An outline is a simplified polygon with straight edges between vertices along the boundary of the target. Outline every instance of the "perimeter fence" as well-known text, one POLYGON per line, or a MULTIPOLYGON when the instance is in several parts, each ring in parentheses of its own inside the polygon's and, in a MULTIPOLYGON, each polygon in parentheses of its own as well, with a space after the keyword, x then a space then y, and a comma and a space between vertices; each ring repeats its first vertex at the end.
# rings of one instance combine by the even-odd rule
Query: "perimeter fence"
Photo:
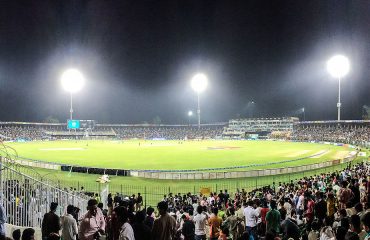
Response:
POLYGON ((163 199, 164 195, 168 195, 170 193, 177 194, 179 193, 183 195, 189 193, 194 194, 216 192, 227 189, 230 195, 232 195, 243 189, 249 191, 273 184, 277 187, 280 182, 293 182, 305 177, 313 176, 325 173, 330 173, 342 170, 351 164, 355 164, 363 161, 363 158, 359 157, 351 161, 340 163, 327 167, 317 169, 270 176, 249 177, 236 180, 237 179, 227 179, 210 181, 190 180, 177 180, 176 185, 166 186, 167 181, 162 183, 162 180, 152 180, 157 184, 154 186, 147 186, 143 185, 108 183, 104 184, 96 182, 66 182, 60 179, 58 183, 62 186, 66 186, 77 189, 81 189, 82 186, 85 192, 100 193, 104 190, 109 192, 113 195, 118 194, 124 196, 130 196, 135 193, 136 197, 139 192, 143 197, 145 207, 146 206, 156 206, 157 203, 163 199))

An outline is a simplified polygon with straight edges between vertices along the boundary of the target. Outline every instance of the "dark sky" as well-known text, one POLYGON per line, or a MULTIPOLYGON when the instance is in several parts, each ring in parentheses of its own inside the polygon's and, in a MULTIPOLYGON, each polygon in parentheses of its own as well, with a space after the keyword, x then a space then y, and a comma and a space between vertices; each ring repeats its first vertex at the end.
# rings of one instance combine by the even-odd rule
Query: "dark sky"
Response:
POLYGON ((196 95, 190 87, 190 79, 197 72, 204 72, 209 78, 209 86, 201 96, 202 122, 226 121, 237 116, 277 117, 298 114, 300 108, 305 107, 307 120, 336 119, 338 84, 326 71, 326 62, 333 54, 345 54, 351 60, 351 71, 342 82, 342 119, 360 119, 362 105, 370 105, 370 1, 361 0, 353 1, 330 0, 290 1, 247 1, 188 0, 148 1, 71 1, 67 0, 59 1, 12 1, 0 2, 0 121, 42 121, 50 114, 63 122, 69 117, 69 95, 61 88, 60 77, 64 70, 71 67, 78 68, 86 77, 86 85, 74 98, 75 119, 94 119, 101 123, 141 123, 159 116, 163 123, 187 123, 189 110, 196 111, 196 95), (255 101, 254 106, 248 103, 255 101))

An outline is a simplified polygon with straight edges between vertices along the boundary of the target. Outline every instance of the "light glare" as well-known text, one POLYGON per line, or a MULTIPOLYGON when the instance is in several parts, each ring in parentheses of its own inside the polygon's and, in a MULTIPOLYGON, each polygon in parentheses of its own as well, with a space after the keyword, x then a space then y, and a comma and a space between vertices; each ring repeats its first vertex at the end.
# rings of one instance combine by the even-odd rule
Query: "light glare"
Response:
POLYGON ((74 93, 80 91, 84 85, 85 80, 81 72, 76 69, 67 69, 62 75, 61 80, 63 88, 67 91, 71 93, 74 93))
POLYGON ((327 63, 327 69, 330 74, 334 77, 337 78, 341 78, 346 75, 349 71, 350 66, 348 58, 342 55, 336 55, 329 59, 327 63))
POLYGON ((202 92, 206 89, 208 82, 208 80, 205 74, 199 73, 193 77, 191 81, 191 85, 194 91, 198 92, 198 93, 202 92))

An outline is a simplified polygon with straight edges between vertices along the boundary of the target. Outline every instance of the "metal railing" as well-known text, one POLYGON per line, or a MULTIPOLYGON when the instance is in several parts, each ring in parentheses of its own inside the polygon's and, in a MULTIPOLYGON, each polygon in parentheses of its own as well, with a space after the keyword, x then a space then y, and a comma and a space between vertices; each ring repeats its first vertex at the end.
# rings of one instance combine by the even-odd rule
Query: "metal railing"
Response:
POLYGON ((58 203, 58 208, 56 214, 63 215, 66 211, 67 206, 71 204, 81 209, 80 214, 82 214, 86 210, 88 198, 82 194, 69 192, 65 189, 64 190, 56 186, 54 182, 43 178, 32 169, 12 163, 4 161, 0 157, 0 203, 5 209, 7 217, 7 223, 18 226, 29 227, 41 227, 42 220, 45 213, 49 212, 50 203, 54 202, 58 203))
POLYGON ((156 206, 157 203, 163 199, 164 195, 168 195, 169 193, 178 194, 178 193, 185 194, 190 192, 192 194, 197 194, 206 189, 212 192, 217 192, 227 189, 230 195, 232 195, 238 191, 244 189, 248 191, 255 189, 261 188, 268 185, 272 186, 275 181, 276 188, 280 182, 286 182, 295 181, 305 177, 317 175, 324 173, 330 173, 344 169, 350 164, 354 164, 363 161, 360 157, 350 162, 343 162, 336 165, 328 166, 323 168, 277 175, 271 176, 250 177, 238 179, 227 179, 207 181, 196 181, 186 182, 187 180, 177 182, 177 184, 171 184, 172 186, 167 185, 168 181, 164 184, 162 184, 160 179, 155 181, 159 184, 148 186, 141 184, 129 184, 109 183, 103 184, 95 182, 82 182, 65 179, 59 181, 59 185, 80 189, 83 187, 84 191, 94 193, 101 193, 104 188, 108 186, 109 191, 113 196, 118 193, 119 195, 128 196, 139 193, 143 196, 144 206, 156 206))

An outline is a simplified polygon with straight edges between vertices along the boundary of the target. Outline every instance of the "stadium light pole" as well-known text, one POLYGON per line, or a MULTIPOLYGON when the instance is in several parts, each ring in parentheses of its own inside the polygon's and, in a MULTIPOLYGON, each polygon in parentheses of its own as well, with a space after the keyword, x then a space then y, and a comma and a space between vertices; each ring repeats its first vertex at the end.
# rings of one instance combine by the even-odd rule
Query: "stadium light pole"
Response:
POLYGON ((85 80, 84 77, 80 71, 76 69, 68 69, 62 74, 61 78, 61 82, 63 87, 66 91, 70 93, 70 120, 73 120, 73 93, 75 93, 81 90, 84 85, 85 80))
POLYGON ((251 110, 251 118, 255 117, 254 116, 254 112, 255 102, 253 101, 250 102, 251 110))
POLYGON ((200 129, 201 118, 200 115, 200 93, 204 91, 206 89, 208 82, 207 76, 205 74, 201 73, 196 73, 198 74, 194 75, 191 81, 191 86, 193 89, 197 94, 197 106, 198 124, 198 129, 200 129))
POLYGON ((188 111, 188 124, 190 127, 190 120, 193 114, 193 112, 192 111, 188 111))
POLYGON ((338 121, 340 121, 341 117, 341 79, 349 72, 350 66, 348 58, 342 55, 336 55, 329 59, 327 63, 327 69, 330 74, 335 78, 337 78, 339 83, 338 92, 338 101, 337 105, 338 111, 338 121))

